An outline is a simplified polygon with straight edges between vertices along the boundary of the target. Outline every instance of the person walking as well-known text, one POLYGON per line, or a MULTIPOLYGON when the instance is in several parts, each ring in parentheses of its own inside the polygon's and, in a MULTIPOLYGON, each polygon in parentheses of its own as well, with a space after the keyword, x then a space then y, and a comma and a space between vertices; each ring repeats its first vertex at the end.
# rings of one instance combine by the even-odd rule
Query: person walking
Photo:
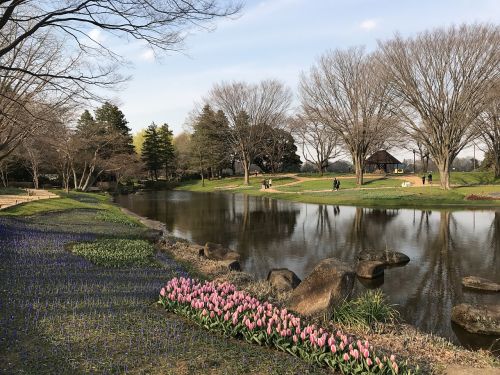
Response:
POLYGON ((432 185, 432 181, 433 177, 432 176, 432 172, 430 172, 427 177, 428 183, 428 184, 432 185))
POLYGON ((424 174, 422 177, 422 184, 425 185, 426 176, 424 174))
POLYGON ((332 191, 336 190, 337 184, 337 180, 335 177, 333 180, 332 187, 332 191))
POLYGON ((336 190, 337 192, 340 188, 340 180, 337 180, 336 186, 336 190))

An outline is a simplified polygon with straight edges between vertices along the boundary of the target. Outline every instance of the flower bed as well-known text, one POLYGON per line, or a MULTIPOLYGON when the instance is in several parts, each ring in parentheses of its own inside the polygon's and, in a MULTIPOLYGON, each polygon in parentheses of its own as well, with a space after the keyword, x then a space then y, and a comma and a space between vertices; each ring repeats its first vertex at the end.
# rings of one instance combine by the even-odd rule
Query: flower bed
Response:
POLYGON ((338 370, 345 374, 396 374, 400 372, 408 374, 413 373, 405 364, 398 364, 394 355, 378 357, 374 352, 372 346, 366 341, 356 340, 352 337, 341 332, 329 332, 313 324, 307 324, 300 318, 290 313, 285 309, 280 309, 267 302, 261 302, 247 293, 236 290, 235 286, 228 283, 200 282, 194 279, 184 278, 173 278, 160 291, 159 303, 168 310, 187 317, 208 329, 222 333, 227 336, 243 337, 246 341, 277 348, 311 362, 338 370))

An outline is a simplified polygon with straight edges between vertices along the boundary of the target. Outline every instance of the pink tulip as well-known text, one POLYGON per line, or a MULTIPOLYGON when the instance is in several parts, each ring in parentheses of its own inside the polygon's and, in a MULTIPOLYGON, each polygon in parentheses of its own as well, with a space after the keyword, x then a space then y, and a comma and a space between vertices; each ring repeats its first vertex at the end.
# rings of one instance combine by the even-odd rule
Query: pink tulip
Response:
POLYGON ((369 358, 368 357, 366 361, 368 366, 372 366, 373 363, 371 359, 369 358))
POLYGON ((334 344, 330 346, 330 349, 332 353, 336 353, 337 350, 335 345, 334 344))
POLYGON ((162 288, 160 292, 160 294, 163 298, 164 297, 166 292, 165 293, 165 288, 162 288))
POLYGON ((344 361, 348 361, 349 360, 349 356, 346 352, 343 356, 344 361))
POLYGON ((395 356, 393 355, 390 356, 390 361, 393 362, 395 361, 395 356))

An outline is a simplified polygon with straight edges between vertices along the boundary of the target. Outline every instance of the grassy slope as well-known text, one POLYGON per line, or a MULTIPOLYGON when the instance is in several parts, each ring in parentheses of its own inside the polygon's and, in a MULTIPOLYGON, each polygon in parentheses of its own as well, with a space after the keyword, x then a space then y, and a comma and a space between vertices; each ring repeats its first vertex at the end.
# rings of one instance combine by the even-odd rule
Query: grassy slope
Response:
POLYGON ((2 333, 0 340, 0 373, 67 374, 101 373, 206 374, 283 374, 328 373, 296 358, 282 353, 213 334, 180 318, 152 306, 162 285, 170 278, 185 274, 181 266, 164 255, 161 258, 163 266, 124 267, 112 269, 95 265, 67 251, 68 243, 104 238, 131 239, 140 237, 145 228, 129 223, 129 219, 108 202, 108 197, 92 194, 71 194, 63 198, 29 203, 0 213, 0 283, 5 286, 0 291, 0 300, 8 302, 0 304, 0 326, 2 333))
POLYGON ((273 185, 279 192, 271 193, 259 190, 261 177, 251 179, 251 187, 241 185, 243 179, 233 178, 215 181, 213 185, 209 183, 202 189, 200 181, 187 182, 177 188, 181 190, 198 191, 223 191, 242 192, 252 195, 268 196, 274 198, 309 203, 368 206, 375 207, 379 206, 400 207, 470 207, 500 207, 500 200, 481 200, 473 201, 464 199, 469 195, 484 195, 500 191, 500 179, 494 179, 491 173, 485 172, 471 172, 467 173, 455 172, 451 174, 451 183, 463 185, 448 191, 441 190, 437 185, 439 176, 434 175, 434 186, 430 186, 407 188, 400 187, 402 180, 393 178, 383 179, 369 178, 362 189, 355 189, 355 181, 346 174, 341 181, 341 190, 337 192, 330 191, 320 192, 310 192, 306 190, 331 190, 332 177, 328 177, 322 180, 311 180, 281 187, 278 186, 291 181, 289 176, 280 183, 275 183, 278 179, 273 179, 273 185))
POLYGON ((0 195, 26 195, 27 193, 26 191, 20 188, 9 187, 7 188, 2 187, 1 189, 0 187, 0 195))
POLYGON ((10 207, 4 210, 0 211, 0 216, 29 216, 44 213, 81 209, 99 210, 97 215, 97 219, 104 221, 142 226, 139 221, 121 212, 120 208, 110 203, 110 199, 109 195, 103 194, 86 193, 80 192, 73 192, 67 193, 59 191, 53 191, 61 197, 29 202, 10 207))

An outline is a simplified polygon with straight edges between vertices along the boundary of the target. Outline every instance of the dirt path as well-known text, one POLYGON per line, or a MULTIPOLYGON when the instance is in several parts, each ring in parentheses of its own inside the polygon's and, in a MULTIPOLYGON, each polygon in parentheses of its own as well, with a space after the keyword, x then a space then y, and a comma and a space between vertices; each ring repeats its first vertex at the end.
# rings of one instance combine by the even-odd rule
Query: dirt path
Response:
POLYGON ((46 190, 40 189, 37 190, 33 189, 26 189, 27 195, 0 195, 0 210, 17 205, 18 204, 24 203, 37 200, 45 199, 58 198, 59 196, 46 190))

